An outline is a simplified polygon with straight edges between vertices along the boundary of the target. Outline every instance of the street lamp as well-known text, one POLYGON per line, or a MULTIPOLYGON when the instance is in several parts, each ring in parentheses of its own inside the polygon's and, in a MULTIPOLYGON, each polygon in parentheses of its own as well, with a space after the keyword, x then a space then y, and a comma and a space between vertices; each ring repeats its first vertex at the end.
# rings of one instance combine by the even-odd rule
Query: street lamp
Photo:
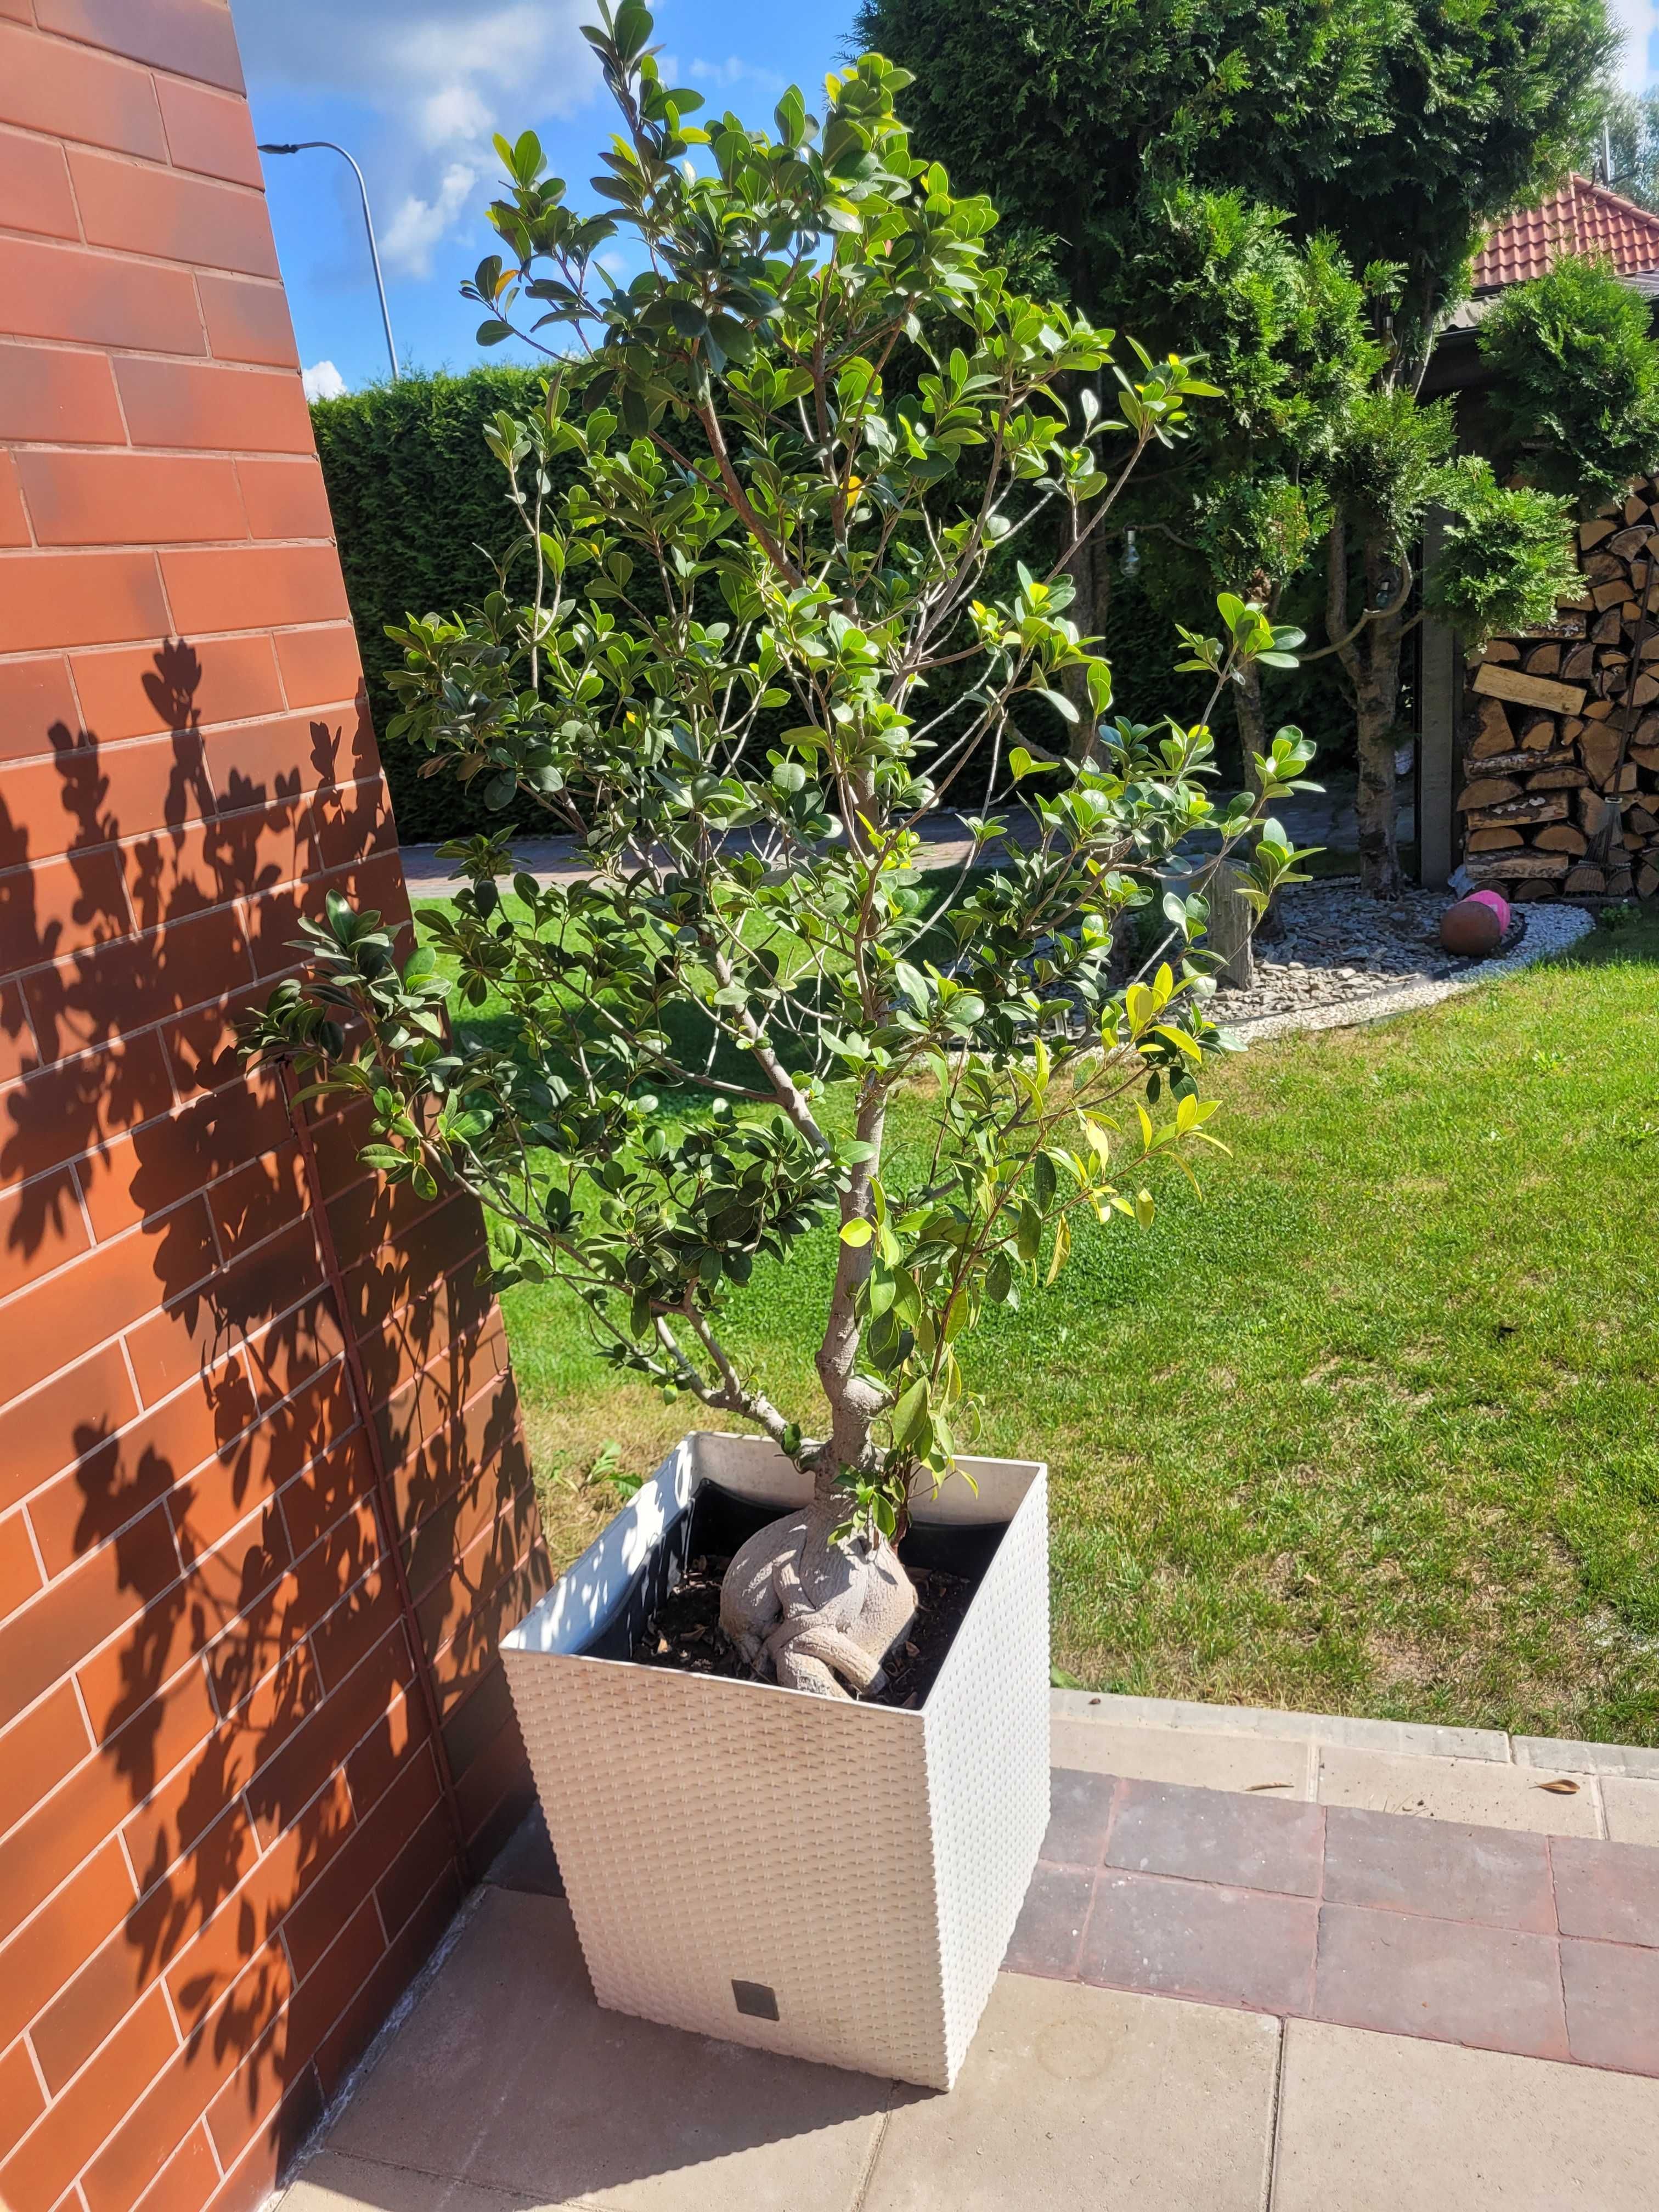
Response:
POLYGON ((398 359, 365 179, 356 160, 342 146, 328 140, 282 143, 261 143, 258 149, 263 155, 291 155, 305 150, 323 149, 336 151, 348 162, 358 181, 366 230, 382 316, 392 381, 399 380, 398 359))

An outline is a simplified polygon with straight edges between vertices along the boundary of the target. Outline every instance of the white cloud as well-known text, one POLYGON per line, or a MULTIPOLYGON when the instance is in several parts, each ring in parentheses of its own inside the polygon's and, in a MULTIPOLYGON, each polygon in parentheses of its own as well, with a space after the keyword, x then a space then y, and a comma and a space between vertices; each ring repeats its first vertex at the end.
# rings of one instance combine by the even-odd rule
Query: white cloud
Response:
POLYGON ((465 161, 448 165, 431 202, 414 194, 406 196, 396 211, 381 240, 383 258, 388 264, 421 279, 430 276, 434 249, 456 223, 466 206, 480 171, 465 161))
POLYGON ((1624 36, 1624 46, 1619 72, 1620 80, 1629 90, 1644 91, 1659 73, 1659 0, 1609 0, 1608 16, 1624 36))
POLYGON ((388 267, 417 277, 429 275, 436 246, 470 220, 474 197, 498 172, 490 136, 577 111, 599 84, 597 66, 579 27, 592 14, 589 0, 234 0, 235 23, 256 100, 262 86, 276 83, 330 99, 346 99, 377 110, 385 121, 379 143, 351 149, 362 160, 382 222, 382 249, 388 267))
POLYGON ((344 397, 349 388, 332 360, 323 359, 302 372, 302 387, 307 402, 344 397))

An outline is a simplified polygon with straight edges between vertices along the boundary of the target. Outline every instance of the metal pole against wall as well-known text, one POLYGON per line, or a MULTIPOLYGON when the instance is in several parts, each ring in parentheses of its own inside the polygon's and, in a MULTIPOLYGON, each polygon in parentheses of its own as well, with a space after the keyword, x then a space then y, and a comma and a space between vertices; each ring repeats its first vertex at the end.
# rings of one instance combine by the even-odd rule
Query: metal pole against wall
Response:
POLYGON ((346 149, 332 141, 261 143, 258 149, 264 155, 290 155, 304 150, 324 149, 336 151, 349 164, 359 186, 364 222, 381 313, 392 381, 399 381, 399 370, 386 295, 365 179, 358 163, 346 149))

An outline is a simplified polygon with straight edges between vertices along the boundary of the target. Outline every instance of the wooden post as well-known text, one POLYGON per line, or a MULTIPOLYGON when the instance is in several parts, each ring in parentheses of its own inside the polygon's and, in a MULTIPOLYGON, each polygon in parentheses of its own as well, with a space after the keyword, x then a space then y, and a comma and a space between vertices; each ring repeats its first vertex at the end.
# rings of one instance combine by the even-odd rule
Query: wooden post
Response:
POLYGON ((1201 884, 1202 892, 1208 902, 1209 913, 1206 948, 1221 957, 1224 964, 1217 972, 1216 981, 1224 988, 1250 989, 1255 982, 1253 939, 1255 919, 1254 910, 1241 895, 1237 886, 1243 879, 1239 871, 1226 862, 1218 862, 1201 884))

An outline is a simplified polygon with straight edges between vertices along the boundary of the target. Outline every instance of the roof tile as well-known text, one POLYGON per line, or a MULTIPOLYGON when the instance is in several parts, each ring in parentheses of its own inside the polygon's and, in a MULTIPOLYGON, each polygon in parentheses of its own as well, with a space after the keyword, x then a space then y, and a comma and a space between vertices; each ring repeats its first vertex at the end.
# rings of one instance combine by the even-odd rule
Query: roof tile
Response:
POLYGON ((1536 207, 1513 211, 1490 232, 1474 259, 1472 282, 1474 292, 1492 291, 1540 276, 1565 255, 1607 258, 1618 274, 1627 276, 1659 270, 1659 217, 1583 175, 1575 174, 1536 207))

